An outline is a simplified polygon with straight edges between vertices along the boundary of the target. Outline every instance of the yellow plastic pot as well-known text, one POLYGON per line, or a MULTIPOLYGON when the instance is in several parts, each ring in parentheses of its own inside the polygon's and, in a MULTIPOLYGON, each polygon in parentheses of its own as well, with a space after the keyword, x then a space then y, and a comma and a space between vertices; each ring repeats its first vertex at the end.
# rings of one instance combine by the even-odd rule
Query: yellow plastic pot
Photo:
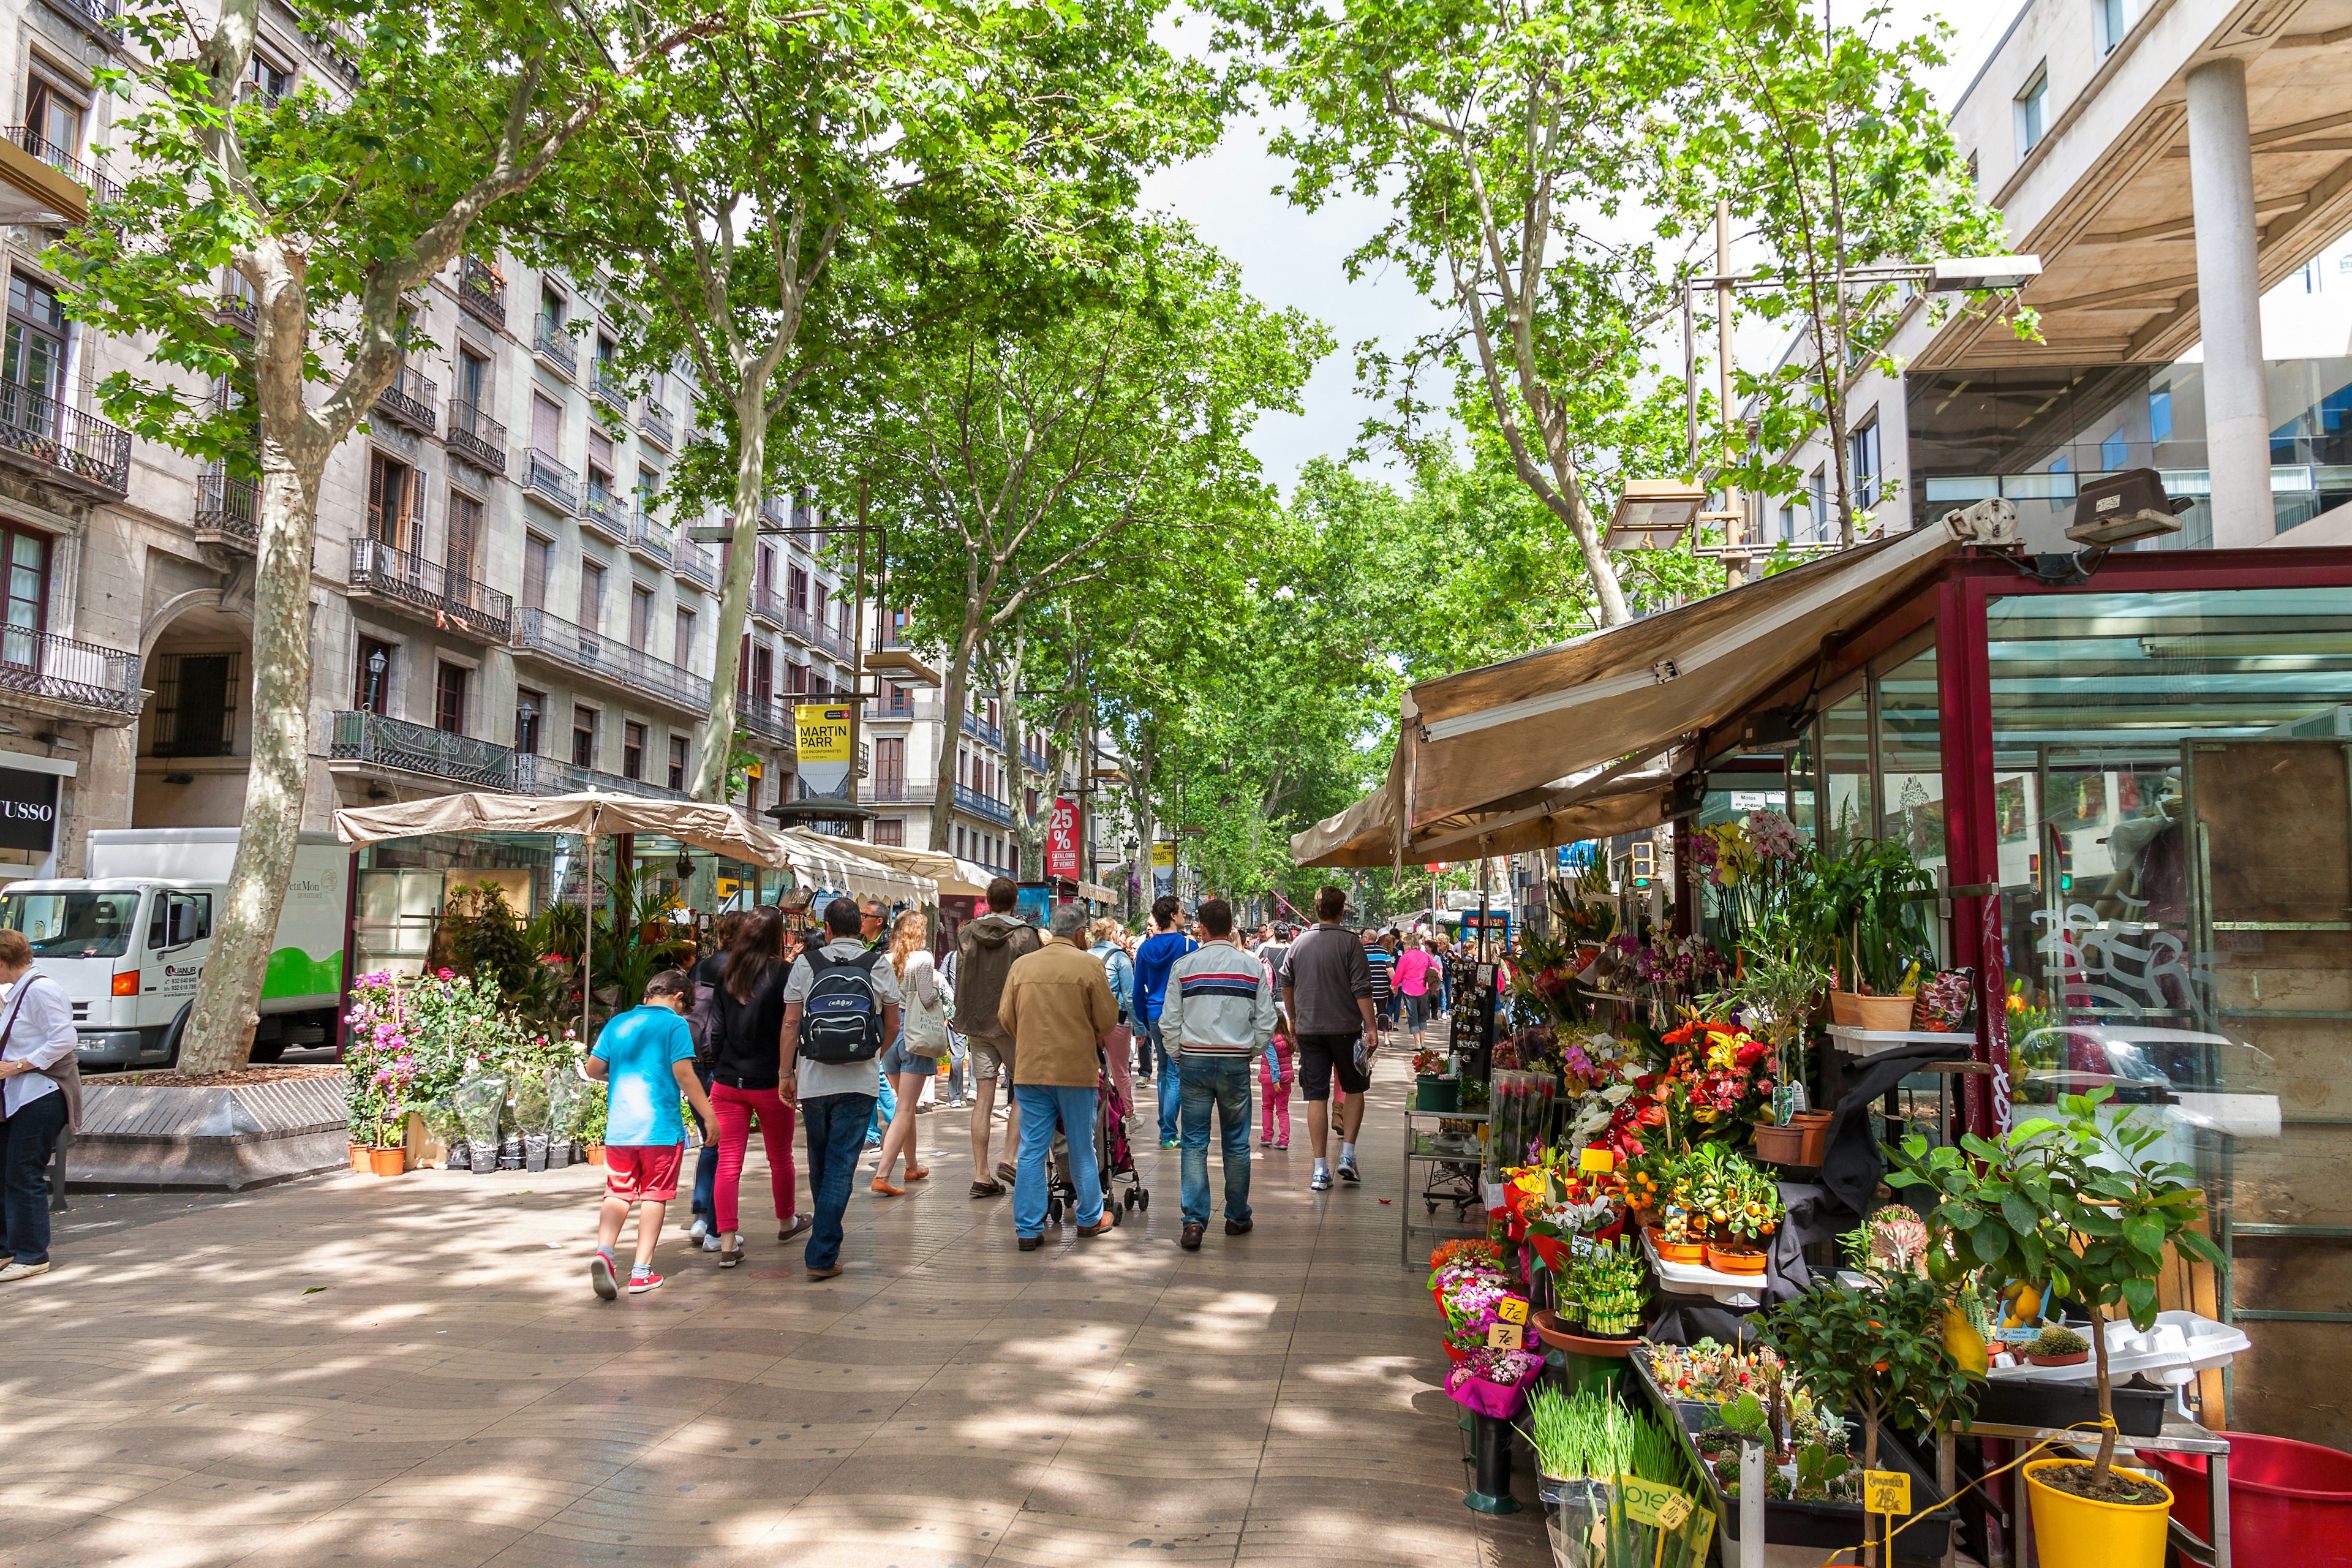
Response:
POLYGON ((2042 1480, 2041 1472, 2089 1461, 2040 1458, 2022 1467, 2028 1486, 2033 1536, 2042 1568, 2163 1568, 2167 1548, 2168 1523, 2173 1493, 2152 1477, 2147 1479, 2164 1496, 2162 1505, 2125 1505, 2084 1499, 2051 1487, 2042 1480))

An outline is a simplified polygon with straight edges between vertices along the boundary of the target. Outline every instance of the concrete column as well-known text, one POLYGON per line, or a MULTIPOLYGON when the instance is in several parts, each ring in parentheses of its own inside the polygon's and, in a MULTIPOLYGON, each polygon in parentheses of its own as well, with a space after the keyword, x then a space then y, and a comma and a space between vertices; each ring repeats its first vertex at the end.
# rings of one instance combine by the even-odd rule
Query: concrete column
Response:
POLYGON ((2270 436, 2261 332, 2256 220, 2243 60, 2229 57, 2196 67, 2186 77, 2189 146, 2204 365, 2206 420, 2214 546, 2263 545, 2276 534, 2270 485, 2270 436))

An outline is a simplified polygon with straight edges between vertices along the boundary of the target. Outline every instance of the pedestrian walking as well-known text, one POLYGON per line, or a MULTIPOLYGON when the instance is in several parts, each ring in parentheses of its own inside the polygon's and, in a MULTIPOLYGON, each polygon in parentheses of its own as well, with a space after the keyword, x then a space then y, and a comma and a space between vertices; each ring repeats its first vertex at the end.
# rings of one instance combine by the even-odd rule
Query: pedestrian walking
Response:
POLYGON ((678 1101, 683 1094, 706 1130, 715 1123, 714 1109, 694 1070, 692 1037, 683 1016, 693 985, 686 971, 674 969, 656 974, 646 986, 643 1002, 607 1021, 583 1065, 588 1077, 607 1083, 606 1183, 599 1216, 597 1248, 591 1261, 592 1288, 599 1298, 612 1301, 619 1294, 614 1248, 631 1206, 638 1210, 637 1239, 626 1287, 632 1295, 654 1290, 665 1281, 651 1267, 667 1202, 675 1198, 686 1137, 678 1101))
POLYGON ((797 1103, 807 1135, 811 1184, 815 1188, 814 1213, 803 1261, 810 1279, 827 1279, 840 1275, 843 1221, 858 1165, 864 1134, 875 1113, 877 1059, 899 1026, 900 996, 886 956, 859 942, 859 907, 845 897, 829 902, 824 915, 829 941, 821 950, 794 961, 783 994, 782 1033, 796 1054, 783 1081, 783 1097, 797 1103))
POLYGON ((958 935, 955 1024, 966 1037, 973 1080, 971 1122, 973 1176, 970 1196, 976 1198, 1002 1195, 1014 1173, 1009 1160, 1018 1143, 1018 1102, 1010 1093, 1015 1046, 999 1023, 999 1006, 1006 976, 1016 960, 1037 950, 1043 939, 1035 928, 1013 915, 1019 889, 1009 878, 996 877, 984 890, 990 912, 965 924, 958 935), (993 1109, 1000 1078, 1005 1085, 1010 1106, 1005 1147, 1007 1161, 992 1169, 990 1159, 993 1109))
POLYGON ((1125 933, 1117 921, 1106 917, 1094 921, 1090 929, 1092 955, 1103 964, 1115 1003, 1120 1012, 1120 1021, 1105 1047, 1110 1077, 1122 1104, 1131 1109, 1135 1102, 1132 1073, 1133 1035, 1131 1006, 1134 963, 1118 939, 1125 933))
POLYGON ((0 1282, 19 1280, 48 1272, 51 1233, 47 1171, 60 1131, 81 1125, 81 1095, 71 1002, 57 981, 33 970, 29 940, 19 931, 0 929, 0 984, 7 993, 5 1008, 0 1008, 0 1282))
POLYGON ((953 1026, 952 997, 955 987, 958 954, 951 945, 938 964, 940 981, 950 999, 946 1031, 949 1064, 946 1078, 949 1107, 961 1109, 966 1106, 966 1077, 969 1047, 963 1035, 953 1026))
POLYGON ((1310 1189, 1329 1190, 1333 1179, 1327 1157, 1331 1120, 1329 1103, 1335 1079, 1343 1092, 1339 1178, 1352 1184, 1360 1181, 1353 1146, 1361 1123, 1370 1061, 1380 1043, 1373 1000, 1374 981, 1365 945, 1341 923, 1347 909, 1344 890, 1328 886, 1318 890, 1315 908, 1318 922, 1295 939, 1287 952, 1283 979, 1286 1007, 1298 1043, 1299 1077, 1315 1157, 1310 1189))
POLYGON ((1393 972, 1395 985, 1402 999, 1406 1023, 1413 1046, 1417 1048, 1431 1015, 1431 993, 1438 963, 1423 941, 1410 941, 1396 958, 1393 972))
POLYGON ((1250 1205, 1251 1071, 1272 1037, 1276 1020, 1272 984, 1263 964, 1234 944, 1232 908, 1223 899, 1211 899, 1201 904, 1197 915, 1209 941, 1174 963, 1167 980, 1160 1029, 1177 1066, 1181 1093, 1181 1228, 1180 1246, 1196 1251, 1205 1231, 1211 1204, 1207 1174, 1208 1139, 1213 1111, 1221 1135, 1226 1235, 1245 1235, 1254 1226, 1250 1205))
POLYGON ((1259 1146, 1287 1150, 1290 1133, 1289 1100, 1297 1075, 1296 1053, 1285 1029, 1278 1025, 1258 1066, 1264 1103, 1259 1146))
POLYGON ((1374 933, 1368 931, 1362 934, 1361 944, 1373 985, 1372 996, 1379 1028, 1385 1030, 1393 1024, 1393 956, 1374 933))
POLYGON ((1151 907, 1155 931, 1142 942, 1136 954, 1132 1012, 1141 1021, 1150 1039, 1156 1079, 1160 1145, 1163 1149, 1177 1147, 1181 1089, 1160 1022, 1168 974, 1175 963, 1197 950, 1199 943, 1178 929, 1182 911, 1180 900, 1171 894, 1159 898, 1151 907))
POLYGON ((1066 1140, 1067 1170, 1076 1193, 1073 1215, 1082 1237, 1097 1237, 1113 1226, 1106 1209, 1096 1143, 1103 1047, 1118 1028, 1118 1012, 1100 962, 1080 945, 1086 924, 1084 907, 1074 901, 1056 906, 1049 917, 1047 941, 1012 964, 1000 999, 999 1022, 1014 1042, 1021 1131, 1014 1186, 1014 1226, 1018 1250, 1034 1251, 1041 1246, 1048 1197, 1048 1158, 1057 1124, 1066 1140))
POLYGON ((790 971, 782 957, 784 935, 780 911, 764 905, 745 913, 723 963, 720 984, 712 998, 710 1096, 718 1131, 714 1205, 719 1267, 731 1268, 742 1263, 744 1252, 739 1220, 740 1191, 753 1118, 757 1119, 769 1170, 779 1242, 787 1242, 810 1226, 811 1217, 797 1211, 794 1159, 795 1110, 782 1093, 783 990, 790 971))
MULTIPOLYGON (((713 996, 724 976, 726 961, 733 941, 749 914, 741 910, 720 912, 712 926, 713 947, 692 966, 693 1000, 687 1016, 696 1049, 696 1071, 707 1095, 711 1089, 716 1047, 712 1035, 715 1024, 713 996)), ((704 1140, 699 1146, 691 1196, 689 1242, 705 1250, 718 1252, 721 1247, 715 1207, 715 1190, 719 1149, 716 1138, 704 1140)))
POLYGON ((924 1084, 936 1074, 938 1058, 946 1047, 945 1021, 951 1000, 939 980, 928 944, 928 919, 917 910, 899 916, 887 950, 892 975, 903 1000, 900 1030, 883 1059, 883 1078, 896 1086, 896 1110, 883 1141, 880 1164, 871 1187, 884 1195, 899 1196, 906 1189, 889 1181, 894 1165, 903 1154, 908 1184, 927 1179, 930 1173, 918 1159, 918 1107, 924 1084))

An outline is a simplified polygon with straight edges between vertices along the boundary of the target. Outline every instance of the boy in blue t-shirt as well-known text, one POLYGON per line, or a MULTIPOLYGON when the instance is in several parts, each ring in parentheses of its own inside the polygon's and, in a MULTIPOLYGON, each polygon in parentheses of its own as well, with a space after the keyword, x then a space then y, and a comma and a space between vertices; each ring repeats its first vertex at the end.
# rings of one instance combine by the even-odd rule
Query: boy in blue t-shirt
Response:
POLYGON ((693 990, 688 972, 671 969, 648 982, 641 1005, 607 1021, 584 1065, 588 1077, 609 1083, 605 1153, 608 1173, 599 1220, 599 1243, 591 1265, 592 1285, 599 1298, 612 1301, 618 1294, 614 1250, 632 1203, 640 1205, 635 1255, 627 1287, 632 1294, 648 1292, 665 1282, 651 1268, 667 1201, 676 1194, 686 1134, 677 1102, 683 1093, 705 1128, 714 1125, 712 1108, 694 1070, 694 1042, 684 1018, 693 990))

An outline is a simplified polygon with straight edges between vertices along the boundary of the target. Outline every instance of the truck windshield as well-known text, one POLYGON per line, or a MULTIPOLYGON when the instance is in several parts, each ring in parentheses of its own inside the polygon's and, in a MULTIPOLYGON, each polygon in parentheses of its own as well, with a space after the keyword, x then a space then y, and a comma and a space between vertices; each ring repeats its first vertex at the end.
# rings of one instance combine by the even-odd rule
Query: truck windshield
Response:
POLYGON ((36 958, 116 957, 126 953, 135 923, 141 894, 134 891, 30 891, 0 893, 0 927, 23 931, 36 958))

